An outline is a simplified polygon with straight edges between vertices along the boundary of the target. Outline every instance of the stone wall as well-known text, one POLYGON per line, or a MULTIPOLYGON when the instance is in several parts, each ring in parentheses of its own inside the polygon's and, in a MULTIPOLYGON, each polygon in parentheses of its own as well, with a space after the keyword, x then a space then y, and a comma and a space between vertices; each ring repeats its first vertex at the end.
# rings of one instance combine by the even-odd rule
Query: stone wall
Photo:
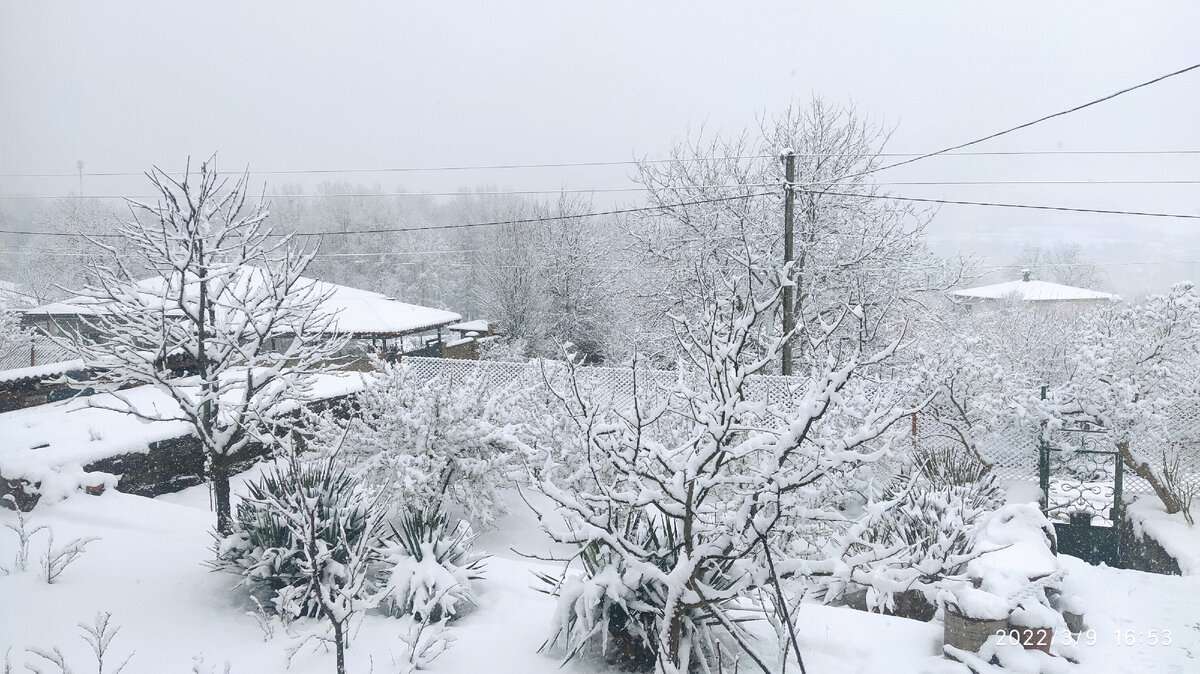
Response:
POLYGON ((1169 575, 1181 575, 1181 569, 1176 559, 1171 555, 1153 538, 1147 534, 1138 535, 1128 518, 1123 518, 1118 528, 1118 535, 1122 568, 1169 575))
MULTIPOLYGON (((198 438, 190 434, 152 443, 147 451, 133 451, 99 460, 84 466, 86 472, 103 472, 118 476, 117 489, 122 492, 141 496, 152 497, 181 490, 204 482, 204 453, 198 438)), ((0 477, 0 507, 14 508, 27 512, 33 509, 40 497, 35 484, 31 490, 26 480, 7 480, 0 477)), ((328 411, 339 418, 347 419, 354 409, 353 394, 319 401, 308 406, 315 411, 328 411)), ((232 458, 231 473, 244 471, 268 454, 267 447, 253 442, 232 458)))

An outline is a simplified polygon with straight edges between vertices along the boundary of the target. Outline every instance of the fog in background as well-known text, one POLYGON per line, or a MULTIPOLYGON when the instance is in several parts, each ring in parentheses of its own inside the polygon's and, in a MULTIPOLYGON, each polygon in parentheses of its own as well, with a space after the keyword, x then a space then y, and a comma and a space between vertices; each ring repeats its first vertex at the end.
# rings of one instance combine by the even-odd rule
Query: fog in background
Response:
MULTIPOLYGON (((359 183, 385 191, 451 192, 483 186, 522 191, 630 188, 632 165, 351 173, 343 170, 606 162, 666 156, 673 143, 689 135, 740 132, 760 118, 817 94, 894 130, 886 151, 917 154, 950 146, 1097 98, 1199 61, 1200 5, 1184 2, 855 3, 835 7, 830 3, 523 3, 111 2, 0 2, 0 205, 10 222, 26 220, 38 202, 30 197, 146 195, 148 182, 136 174, 155 164, 172 171, 217 151, 222 170, 323 171, 331 173, 254 173, 252 180, 267 191, 316 190, 323 181, 359 183)), ((984 264, 1009 265, 1027 245, 1078 245, 1087 261, 1100 263, 1106 287, 1133 297, 1200 274, 1200 222, 946 205, 938 209, 929 233, 935 251, 976 255, 984 264)), ((1199 70, 979 146, 974 151, 1200 150, 1199 70)), ((1152 181, 1200 179, 1200 154, 1180 155, 1050 155, 937 157, 878 174, 882 183, 1005 181, 1152 181)), ((1200 214, 1200 184, 1048 184, 952 185, 893 184, 889 191, 902 196, 1200 214)), ((593 197, 596 207, 636 204, 638 192, 602 192, 593 197)), ((1015 278, 1018 272, 1005 268, 988 279, 1015 278)))

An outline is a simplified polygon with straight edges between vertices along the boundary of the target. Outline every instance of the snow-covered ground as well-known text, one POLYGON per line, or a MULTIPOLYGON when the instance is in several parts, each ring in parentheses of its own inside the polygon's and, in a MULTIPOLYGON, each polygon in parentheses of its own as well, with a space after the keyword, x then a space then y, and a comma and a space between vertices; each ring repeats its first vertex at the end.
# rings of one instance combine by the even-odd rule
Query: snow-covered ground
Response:
MULTIPOLYGON (((23 671, 22 664, 44 662, 24 649, 60 647, 77 671, 91 671, 88 647, 79 636, 79 622, 90 622, 97 611, 109 611, 121 629, 110 645, 117 662, 133 651, 126 673, 222 672, 227 661, 233 674, 292 671, 301 674, 333 671, 333 655, 321 648, 303 647, 287 666, 287 652, 296 642, 280 630, 266 640, 234 587, 236 577, 207 570, 212 519, 204 486, 152 500, 113 492, 97 497, 80 496, 39 507, 30 517, 31 524, 52 526, 57 545, 75 536, 98 536, 84 555, 51 586, 40 579, 35 566, 46 546, 45 532, 37 535, 31 556, 35 569, 20 574, 0 575, 0 656, 7 651, 14 671, 23 671)), ((533 571, 557 572, 561 566, 522 557, 518 552, 543 554, 552 548, 514 494, 514 511, 476 543, 491 554, 486 579, 478 588, 478 608, 450 627, 455 641, 428 671, 454 673, 610 672, 601 662, 573 662, 560 670, 557 657, 538 653, 554 613, 553 599, 537 591, 533 571)), ((1073 558, 1064 558, 1069 584, 1086 605, 1088 627, 1096 630, 1096 644, 1079 648, 1082 672, 1196 672, 1200 664, 1200 576, 1171 577, 1089 566, 1073 558), (1147 645, 1148 630, 1170 631, 1170 645, 1147 645), (1124 645, 1126 630, 1140 632, 1139 644, 1124 645)), ((940 657, 941 625, 810 604, 800 612, 799 632, 808 672, 965 672, 964 668, 940 657)), ((393 661, 403 650, 393 619, 369 616, 357 628, 348 655, 348 671, 356 673, 402 671, 393 661)), ((0 529, 0 565, 9 566, 16 548, 16 535, 0 529)), ((0 509, 0 525, 16 523, 17 513, 0 509)), ((245 474, 234 481, 235 492, 244 488, 245 474)))

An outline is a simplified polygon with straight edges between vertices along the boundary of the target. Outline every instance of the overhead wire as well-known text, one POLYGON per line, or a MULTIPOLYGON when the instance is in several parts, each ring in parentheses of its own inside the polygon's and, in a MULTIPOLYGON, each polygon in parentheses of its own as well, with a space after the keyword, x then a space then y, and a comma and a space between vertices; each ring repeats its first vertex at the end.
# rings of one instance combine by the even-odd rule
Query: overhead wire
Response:
MULTIPOLYGON (((677 157, 662 159, 644 159, 518 164, 348 168, 316 169, 246 170, 249 175, 357 174, 366 173, 424 173, 478 171, 617 166, 686 162, 699 162, 750 159, 775 159, 775 154, 736 154, 693 157, 677 157)), ((1030 150, 957 152, 944 150, 930 153, 893 152, 857 153, 829 152, 797 152, 795 156, 808 158, 823 157, 900 157, 920 159, 936 156, 974 157, 981 156, 1059 156, 1200 155, 1200 149, 1160 149, 1156 150, 1030 150)), ((146 171, 121 171, 89 172, 0 173, 0 178, 67 178, 92 177, 140 177, 146 175, 146 171)), ((167 171, 167 175, 182 175, 182 171, 167 171)))
MULTIPOLYGON (((511 190, 459 191, 428 192, 418 191, 382 192, 279 193, 260 194, 255 197, 285 201, 289 199, 364 198, 393 197, 460 197, 624 193, 649 192, 660 188, 638 186, 623 187, 511 190)), ((1121 185, 1200 185, 1200 179, 1044 179, 1040 180, 923 180, 901 181, 871 181, 873 186, 990 186, 1013 185, 1098 186, 1121 185)), ((137 199, 153 199, 162 195, 71 194, 63 196, 13 194, 0 195, 0 199, 77 200, 137 199)), ((687 190, 711 189, 716 190, 775 186, 779 183, 738 183, 740 184, 688 185, 687 190)), ((843 183, 844 179, 803 183, 811 185, 837 185, 843 183)))
POLYGON ((1024 129, 1046 121, 1071 114, 1113 99, 1123 95, 1183 74, 1200 69, 1199 63, 1162 75, 1068 109, 1063 110, 990 134, 969 141, 900 161, 891 163, 842 178, 846 179, 865 175, 906 165, 932 157, 942 155, 975 145, 1024 129))
MULTIPOLYGON (((839 182, 950 153, 1109 101, 1117 97, 1200 68, 1199 63, 1154 78, 1073 107, 1044 116, 1037 119, 959 144, 838 178, 839 182)), ((337 236, 451 229, 531 223, 662 210, 668 207, 678 207, 748 198, 754 196, 764 196, 775 192, 757 194, 746 194, 681 202, 670 206, 664 205, 618 209, 565 216, 415 227, 370 229, 322 233, 317 236, 337 236)), ((1149 217, 1200 219, 1200 215, 1084 208, 906 197, 893 195, 848 194, 822 190, 821 194, 849 197, 878 198, 911 202, 962 205, 1149 217)), ((70 234, 0 230, 0 233, 34 235, 74 235, 70 234)), ((596 165, 601 163, 581 162, 572 165, 596 165)), ((497 165, 497 168, 506 167, 514 168, 520 165, 497 165)), ((446 170, 462 169, 465 167, 441 167, 446 170)), ((112 234, 98 234, 95 236, 121 236, 112 234)), ((796 190, 802 193, 814 193, 810 190, 796 190)))
MULTIPOLYGON (((541 223, 644 212, 661 211, 665 209, 739 200, 760 196, 777 195, 776 191, 768 191, 730 196, 706 198, 673 203, 571 214, 468 223, 454 223, 443 225, 431 225, 412 227, 395 227, 360 230, 349 230, 313 233, 290 233, 295 236, 337 236, 443 230, 541 223)), ((39 236, 83 237, 122 237, 119 233, 107 233, 38 232, 30 230, 0 229, 0 234, 39 236)))
POLYGON ((1010 203, 909 197, 893 195, 836 192, 823 190, 819 191, 796 189, 797 193, 804 193, 852 198, 878 199, 922 203, 1008 208, 1113 215, 1185 219, 1200 219, 1200 214, 1187 214, 1073 207, 1010 203))

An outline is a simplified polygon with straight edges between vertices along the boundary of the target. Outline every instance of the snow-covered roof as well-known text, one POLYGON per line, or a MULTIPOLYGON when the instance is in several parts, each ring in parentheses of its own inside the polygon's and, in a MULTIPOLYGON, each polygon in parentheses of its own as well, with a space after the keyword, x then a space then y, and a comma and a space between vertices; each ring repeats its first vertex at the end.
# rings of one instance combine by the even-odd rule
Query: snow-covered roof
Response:
POLYGON ((1039 280, 1018 280, 972 288, 951 291, 950 295, 970 299, 1012 299, 1020 301, 1041 302, 1104 301, 1120 301, 1120 297, 1114 294, 1039 280))
POLYGON ((458 323, 448 326, 450 330, 465 332, 477 332, 484 333, 488 332, 489 324, 488 320, 479 319, 458 323))
POLYGON ((12 382, 27 379, 39 379, 63 374, 75 370, 80 370, 84 368, 84 361, 77 359, 64 361, 29 367, 25 367, 5 370, 0 370, 0 383, 12 382))
MULTIPOLYGON (((336 329, 338 333, 371 336, 397 336, 445 326, 461 321, 462 316, 454 312, 405 303, 382 294, 302 277, 295 288, 302 292, 312 292, 328 298, 322 303, 322 311, 337 312, 336 329)), ((77 297, 40 306, 27 311, 26 316, 31 318, 93 315, 102 302, 90 297, 77 297)), ((156 277, 138 283, 151 296, 160 296, 164 280, 156 277)))

